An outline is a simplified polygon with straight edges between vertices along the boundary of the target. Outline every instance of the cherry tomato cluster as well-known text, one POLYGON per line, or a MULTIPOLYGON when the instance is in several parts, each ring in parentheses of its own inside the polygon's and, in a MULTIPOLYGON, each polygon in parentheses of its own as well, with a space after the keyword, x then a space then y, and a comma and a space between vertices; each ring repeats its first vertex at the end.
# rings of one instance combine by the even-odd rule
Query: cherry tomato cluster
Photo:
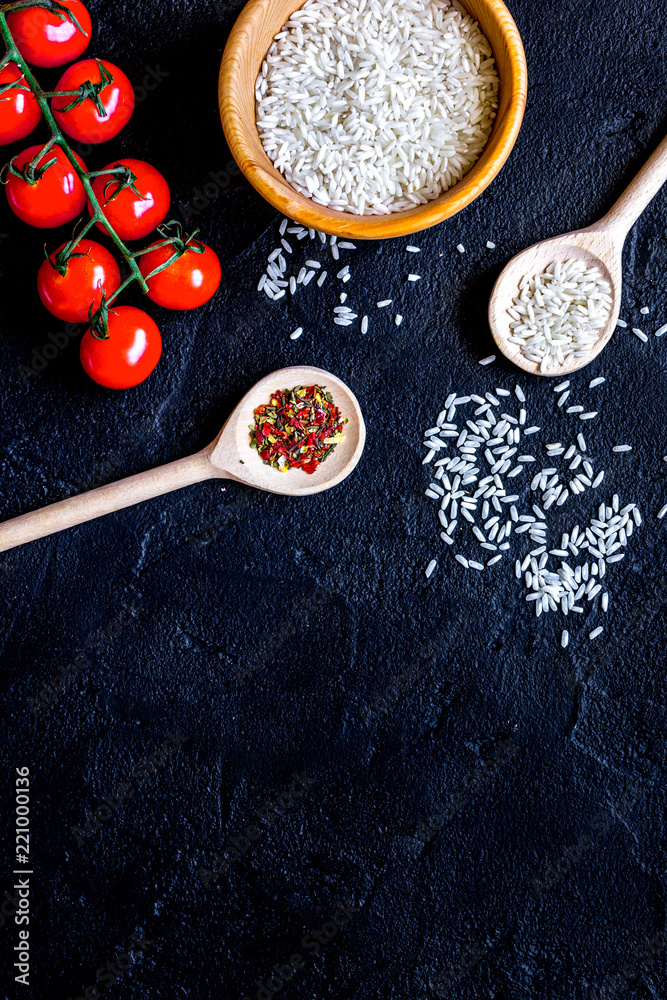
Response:
MULTIPOLYGON (((163 351, 160 332, 154 321, 139 308, 113 305, 116 295, 135 279, 145 282, 149 299, 167 309, 188 310, 209 302, 221 283, 221 265, 214 251, 193 236, 183 237, 179 222, 165 224, 172 196, 164 176, 150 164, 134 158, 120 158, 92 174, 62 136, 94 146, 118 135, 134 114, 135 92, 127 76, 111 62, 88 58, 68 67, 52 93, 43 92, 27 79, 28 69, 10 60, 0 71, 0 146, 28 137, 42 119, 40 101, 49 98, 56 127, 48 144, 30 146, 11 160, 1 175, 10 209, 25 223, 44 230, 75 221, 87 208, 91 219, 73 238, 48 255, 39 271, 37 284, 41 301, 52 314, 68 322, 91 323, 81 341, 81 363, 89 376, 103 386, 118 389, 140 385, 155 368, 163 351), (133 272, 125 281, 111 252, 86 236, 93 225, 113 238, 133 272), (124 243, 145 238, 156 229, 161 238, 144 250, 129 252, 124 243)), ((81 0, 41 0, 43 5, 7 11, 6 23, 23 61, 39 67, 54 68, 79 58, 88 46, 93 28, 89 14, 81 0)))

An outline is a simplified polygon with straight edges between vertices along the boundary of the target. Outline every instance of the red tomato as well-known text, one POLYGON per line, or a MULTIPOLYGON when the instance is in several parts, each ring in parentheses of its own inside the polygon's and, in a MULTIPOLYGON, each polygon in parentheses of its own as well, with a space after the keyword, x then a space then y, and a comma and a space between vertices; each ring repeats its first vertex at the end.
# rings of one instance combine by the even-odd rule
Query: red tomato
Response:
POLYGON ((55 316, 67 322, 80 323, 89 321, 91 305, 94 312, 101 305, 103 291, 107 299, 119 288, 121 281, 118 265, 109 251, 98 243, 84 238, 78 244, 65 264, 65 273, 61 274, 57 268, 59 254, 70 245, 64 244, 42 263, 38 276, 38 293, 45 307, 55 316))
MULTIPOLYGON (((38 228, 53 228, 74 220, 85 208, 86 194, 82 184, 63 150, 55 146, 39 158, 33 182, 8 171, 6 182, 6 192, 9 205, 13 212, 25 222, 38 228), (40 175, 40 168, 55 159, 55 163, 50 166, 40 175)), ((44 147, 37 145, 27 148, 10 162, 18 169, 24 168, 44 147)), ((87 172, 86 164, 75 152, 74 157, 82 170, 87 172)))
POLYGON ((166 269, 148 280, 148 297, 157 304, 168 309, 189 310, 201 306, 210 300, 218 289, 221 279, 221 267, 218 257, 212 249, 198 240, 154 249, 139 258, 139 267, 144 278, 170 259, 178 249, 184 248, 179 257, 166 269))
POLYGON ((78 0, 60 0, 61 4, 69 10, 77 21, 80 28, 69 18, 39 7, 34 7, 7 14, 7 23, 22 56, 27 62, 40 67, 51 68, 63 65, 79 57, 85 50, 89 44, 92 32, 92 24, 90 16, 84 4, 78 0))
POLYGON ((89 328, 83 336, 80 349, 81 362, 85 371, 94 381, 103 386, 114 389, 130 388, 140 384, 152 373, 160 358, 162 351, 161 335, 155 322, 143 311, 131 306, 110 307, 108 317, 108 338, 104 340, 96 338, 89 328))
MULTIPOLYGON (((24 81, 20 88, 13 88, 0 93, 0 145, 7 144, 24 138, 32 132, 41 119, 41 111, 36 99, 24 81)), ((0 90, 9 83, 23 79, 21 71, 15 64, 11 63, 0 71, 0 90)))
POLYGON ((89 59, 75 64, 67 69, 56 86, 56 91, 75 91, 89 81, 96 96, 86 96, 81 99, 70 96, 60 96, 52 98, 52 109, 57 123, 67 136, 82 143, 95 144, 103 143, 117 135, 131 118, 135 104, 134 90, 129 80, 122 70, 105 60, 89 59))
MULTIPOLYGON (((126 171, 122 178, 109 175, 97 177, 93 182, 93 190, 109 222, 122 240, 141 240, 154 230, 166 217, 171 199, 169 188, 165 179, 157 170, 144 161, 127 158, 109 164, 104 170, 120 167, 126 171)), ((106 231, 101 223, 97 223, 97 228, 106 231)), ((89 212, 93 214, 92 207, 89 202, 89 212)))

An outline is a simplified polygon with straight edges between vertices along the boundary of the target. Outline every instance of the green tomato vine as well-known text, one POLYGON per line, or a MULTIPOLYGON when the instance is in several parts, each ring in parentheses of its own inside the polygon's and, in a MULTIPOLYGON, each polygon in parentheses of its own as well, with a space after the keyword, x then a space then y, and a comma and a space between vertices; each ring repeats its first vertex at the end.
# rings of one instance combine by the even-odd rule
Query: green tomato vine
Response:
MULTIPOLYGON (((92 187, 91 180, 104 175, 111 176, 107 188, 115 182, 119 185, 116 194, 124 187, 129 187, 136 192, 134 175, 122 166, 103 171, 87 172, 82 169, 64 134, 57 124, 48 101, 56 92, 43 91, 28 65, 19 52, 7 22, 7 14, 28 8, 41 7, 63 19, 68 18, 78 29, 82 30, 73 13, 56 0, 16 0, 0 7, 0 33, 7 51, 0 61, 0 71, 10 64, 16 65, 22 74, 20 79, 0 87, 0 95, 12 89, 30 89, 51 132, 51 137, 30 163, 20 170, 10 161, 4 169, 20 176, 32 185, 57 161, 49 159, 41 165, 41 158, 56 146, 61 149, 84 187, 92 212, 91 217, 60 253, 54 266, 62 272, 81 241, 98 222, 107 233, 130 270, 130 274, 108 300, 104 299, 99 309, 90 317, 93 334, 101 339, 108 338, 107 316, 109 307, 128 286, 137 280, 144 294, 148 292, 147 281, 171 265, 186 251, 204 252, 194 240, 196 233, 184 240, 179 222, 173 222, 160 227, 158 231, 163 238, 158 247, 174 245, 174 255, 144 278, 136 260, 153 247, 135 252, 131 252, 106 218, 92 187)), ((87 80, 77 91, 59 92, 59 96, 71 96, 73 100, 68 109, 85 100, 92 100, 100 112, 104 111, 99 94, 113 79, 97 60, 101 76, 98 84, 87 80)))

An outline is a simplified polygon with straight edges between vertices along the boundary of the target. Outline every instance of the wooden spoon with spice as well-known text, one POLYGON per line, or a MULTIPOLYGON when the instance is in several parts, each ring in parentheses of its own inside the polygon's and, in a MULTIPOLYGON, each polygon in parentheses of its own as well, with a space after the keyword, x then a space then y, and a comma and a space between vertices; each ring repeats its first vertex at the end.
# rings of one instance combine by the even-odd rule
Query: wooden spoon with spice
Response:
POLYGON ((365 444, 365 425, 359 404, 351 390, 336 376, 315 367, 292 367, 273 372, 255 384, 236 407, 213 443, 197 454, 74 497, 0 524, 0 551, 4 551, 116 511, 208 479, 230 479, 263 491, 292 496, 305 496, 328 490, 344 480, 358 464, 365 444), (292 390, 296 387, 314 387, 327 392, 311 393, 311 398, 296 406, 298 416, 293 415, 294 406, 288 411, 285 423, 292 421, 290 464, 315 453, 325 457, 308 465, 311 473, 289 465, 286 472, 263 462, 256 448, 251 447, 251 427, 255 428, 255 411, 261 407, 263 425, 266 410, 276 399, 277 390, 292 390), (306 452, 300 455, 295 440, 300 440, 306 452), (300 426, 306 422, 311 434, 305 436, 300 426), (331 396, 333 404, 327 404, 327 394, 331 396))

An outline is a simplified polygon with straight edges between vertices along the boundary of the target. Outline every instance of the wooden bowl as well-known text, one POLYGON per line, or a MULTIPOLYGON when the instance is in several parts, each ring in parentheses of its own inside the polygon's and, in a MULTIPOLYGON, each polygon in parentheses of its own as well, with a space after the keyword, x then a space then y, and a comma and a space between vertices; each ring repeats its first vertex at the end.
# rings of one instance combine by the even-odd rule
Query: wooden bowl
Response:
POLYGON ((356 215, 327 209, 297 192, 273 165, 263 148, 256 125, 255 83, 265 56, 275 36, 294 11, 302 6, 304 0, 249 0, 233 27, 223 55, 219 80, 219 104, 224 133, 233 156, 247 179, 266 200, 287 217, 301 224, 334 235, 359 239, 378 239, 402 236, 424 230, 458 213, 483 192, 499 172, 510 154, 521 126, 527 97, 527 68, 523 44, 515 23, 502 0, 460 0, 461 5, 478 21, 492 48, 500 79, 499 106, 492 133, 479 159, 458 183, 436 199, 413 209, 387 216, 356 215))

